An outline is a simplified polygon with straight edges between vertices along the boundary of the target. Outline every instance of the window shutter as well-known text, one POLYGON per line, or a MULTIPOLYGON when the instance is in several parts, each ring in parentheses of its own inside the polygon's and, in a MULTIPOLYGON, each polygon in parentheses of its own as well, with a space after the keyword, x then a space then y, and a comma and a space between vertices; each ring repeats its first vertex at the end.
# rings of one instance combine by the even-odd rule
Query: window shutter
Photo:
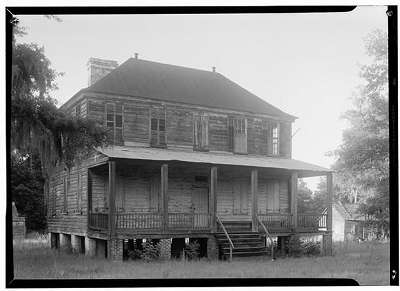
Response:
POLYGON ((64 178, 63 179, 63 212, 66 213, 68 209, 67 203, 68 187, 67 175, 65 174, 64 178))
POLYGON ((274 212, 279 212, 280 208, 279 197, 280 199, 279 182, 280 181, 274 181, 274 212))
POLYGON ((248 212, 248 193, 247 184, 244 182, 241 183, 240 191, 241 201, 241 213, 243 214, 247 214, 248 212))
POLYGON ((229 149, 232 153, 234 149, 234 134, 233 123, 233 119, 228 119, 228 128, 229 144, 229 149))
POLYGON ((159 122, 158 126, 159 136, 159 145, 163 146, 166 145, 166 132, 165 119, 159 119, 158 122, 159 122))
POLYGON ((81 213, 81 176, 79 172, 78 171, 77 178, 77 193, 76 191, 77 195, 76 197, 77 201, 77 212, 81 213))
POLYGON ((208 117, 206 116, 201 116, 201 147, 203 148, 207 148, 208 146, 208 117))
POLYGON ((240 184, 235 183, 233 186, 233 214, 239 214, 240 212, 240 184))
POLYGON ((272 155, 272 123, 270 122, 268 122, 266 128, 266 135, 267 149, 267 153, 268 155, 272 155))
POLYGON ((154 118, 151 118, 151 145, 157 145, 158 141, 158 119, 154 118))
POLYGON ((196 149, 200 147, 200 140, 199 136, 200 132, 199 116, 197 115, 195 115, 194 118, 194 146, 196 149))

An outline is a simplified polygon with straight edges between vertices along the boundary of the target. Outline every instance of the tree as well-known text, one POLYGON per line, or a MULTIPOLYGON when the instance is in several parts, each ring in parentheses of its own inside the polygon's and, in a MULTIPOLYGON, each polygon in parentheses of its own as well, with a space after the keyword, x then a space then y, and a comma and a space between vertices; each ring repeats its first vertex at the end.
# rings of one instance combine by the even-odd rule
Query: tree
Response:
POLYGON ((340 194, 340 199, 350 202, 358 202, 363 205, 360 210, 381 221, 388 221, 389 213, 389 128, 388 103, 388 71, 387 48, 387 35, 380 30, 376 30, 367 36, 365 43, 367 54, 372 58, 372 62, 361 67, 360 75, 364 81, 363 85, 359 87, 353 98, 354 102, 354 108, 346 112, 343 117, 349 122, 349 127, 343 133, 343 144, 334 152, 337 158, 334 168, 337 172, 337 178, 340 194))
MULTIPOLYGON (((41 165, 45 175, 50 171, 55 164, 63 162, 70 168, 75 160, 90 154, 94 147, 104 145, 106 140, 106 131, 92 120, 72 117, 61 111, 57 108, 55 99, 50 96, 57 87, 55 80, 60 74, 51 68, 51 64, 44 53, 44 49, 35 44, 16 43, 14 34, 13 43, 12 69, 11 114, 11 129, 13 133, 11 140, 11 148, 26 153, 39 153, 41 165)), ((25 33, 18 26, 14 26, 16 36, 25 33)))
POLYGON ((27 159, 15 153, 11 155, 11 160, 10 187, 15 203, 20 215, 24 216, 26 219, 26 223, 27 231, 35 230, 40 232, 45 230, 46 226, 45 212, 43 196, 43 179, 39 160, 37 156, 34 156, 32 163, 27 159))
MULTIPOLYGON (((93 152, 94 147, 106 145, 106 130, 94 121, 85 118, 73 117, 58 109, 55 100, 52 95, 57 88, 56 78, 61 75, 52 68, 50 60, 45 56, 44 48, 34 44, 18 43, 16 37, 26 33, 19 25, 16 18, 13 22, 12 58, 11 115, 11 131, 10 148, 13 161, 11 165, 12 185, 11 190, 19 211, 28 215, 28 229, 44 227, 42 223, 35 221, 41 219, 43 195, 43 184, 56 165, 65 165, 68 169, 78 160, 86 157, 93 152), (40 168, 40 180, 37 173, 40 168)), ((55 17, 47 16, 47 18, 53 19, 55 17)))
POLYGON ((308 188, 306 183, 301 179, 299 179, 297 194, 297 211, 300 213, 304 213, 308 212, 313 211, 312 206, 312 191, 308 188))

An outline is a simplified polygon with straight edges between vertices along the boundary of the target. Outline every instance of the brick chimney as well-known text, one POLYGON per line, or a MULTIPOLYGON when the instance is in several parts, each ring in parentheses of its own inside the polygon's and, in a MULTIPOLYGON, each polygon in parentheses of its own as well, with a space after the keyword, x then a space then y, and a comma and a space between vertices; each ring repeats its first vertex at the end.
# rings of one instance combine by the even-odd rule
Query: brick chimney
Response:
POLYGON ((87 65, 88 73, 88 86, 90 86, 108 74, 117 67, 118 67, 118 63, 116 61, 112 60, 108 60, 96 58, 91 57, 88 61, 87 65))

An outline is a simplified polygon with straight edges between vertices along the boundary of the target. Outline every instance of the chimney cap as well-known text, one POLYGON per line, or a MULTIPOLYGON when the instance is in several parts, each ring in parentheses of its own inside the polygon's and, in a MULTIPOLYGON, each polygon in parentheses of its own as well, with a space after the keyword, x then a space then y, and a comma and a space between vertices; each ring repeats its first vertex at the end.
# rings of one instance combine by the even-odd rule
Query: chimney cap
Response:
POLYGON ((212 69, 212 70, 215 74, 216 71, 216 68, 217 67, 213 66, 212 69))
POLYGON ((138 53, 134 53, 134 58, 137 59, 138 59, 138 55, 140 55, 138 53))

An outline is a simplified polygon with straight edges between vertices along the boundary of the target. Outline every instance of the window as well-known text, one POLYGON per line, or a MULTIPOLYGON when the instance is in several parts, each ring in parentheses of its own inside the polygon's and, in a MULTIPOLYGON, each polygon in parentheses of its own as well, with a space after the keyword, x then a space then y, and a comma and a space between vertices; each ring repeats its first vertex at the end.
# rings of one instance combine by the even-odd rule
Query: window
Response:
POLYGON ((75 110, 75 115, 76 117, 80 117, 81 115, 81 106, 82 108, 81 104, 77 104, 79 105, 76 105, 75 110))
POLYGON ((109 103, 111 104, 106 104, 106 126, 108 130, 109 138, 115 144, 123 144, 123 108, 121 104, 113 104, 109 103))
POLYGON ((194 149, 197 150, 208 150, 208 116, 204 115, 195 115, 194 118, 194 149))
POLYGON ((67 198, 69 186, 69 180, 67 175, 69 174, 65 173, 65 176, 63 178, 63 213, 67 213, 68 211, 68 202, 67 198))
POLYGON ((77 177, 77 198, 77 212, 81 214, 82 214, 82 177, 81 173, 78 172, 77 177))
POLYGON ((151 146, 158 147, 165 147, 166 145, 166 132, 165 119, 161 118, 151 118, 151 146))
POLYGON ((272 127, 272 154, 275 155, 279 155, 279 123, 274 123, 272 127))
POLYGON ((243 118, 234 118, 236 119, 231 119, 231 130, 232 140, 231 140, 233 147, 233 152, 238 153, 247 153, 247 119, 243 118))

